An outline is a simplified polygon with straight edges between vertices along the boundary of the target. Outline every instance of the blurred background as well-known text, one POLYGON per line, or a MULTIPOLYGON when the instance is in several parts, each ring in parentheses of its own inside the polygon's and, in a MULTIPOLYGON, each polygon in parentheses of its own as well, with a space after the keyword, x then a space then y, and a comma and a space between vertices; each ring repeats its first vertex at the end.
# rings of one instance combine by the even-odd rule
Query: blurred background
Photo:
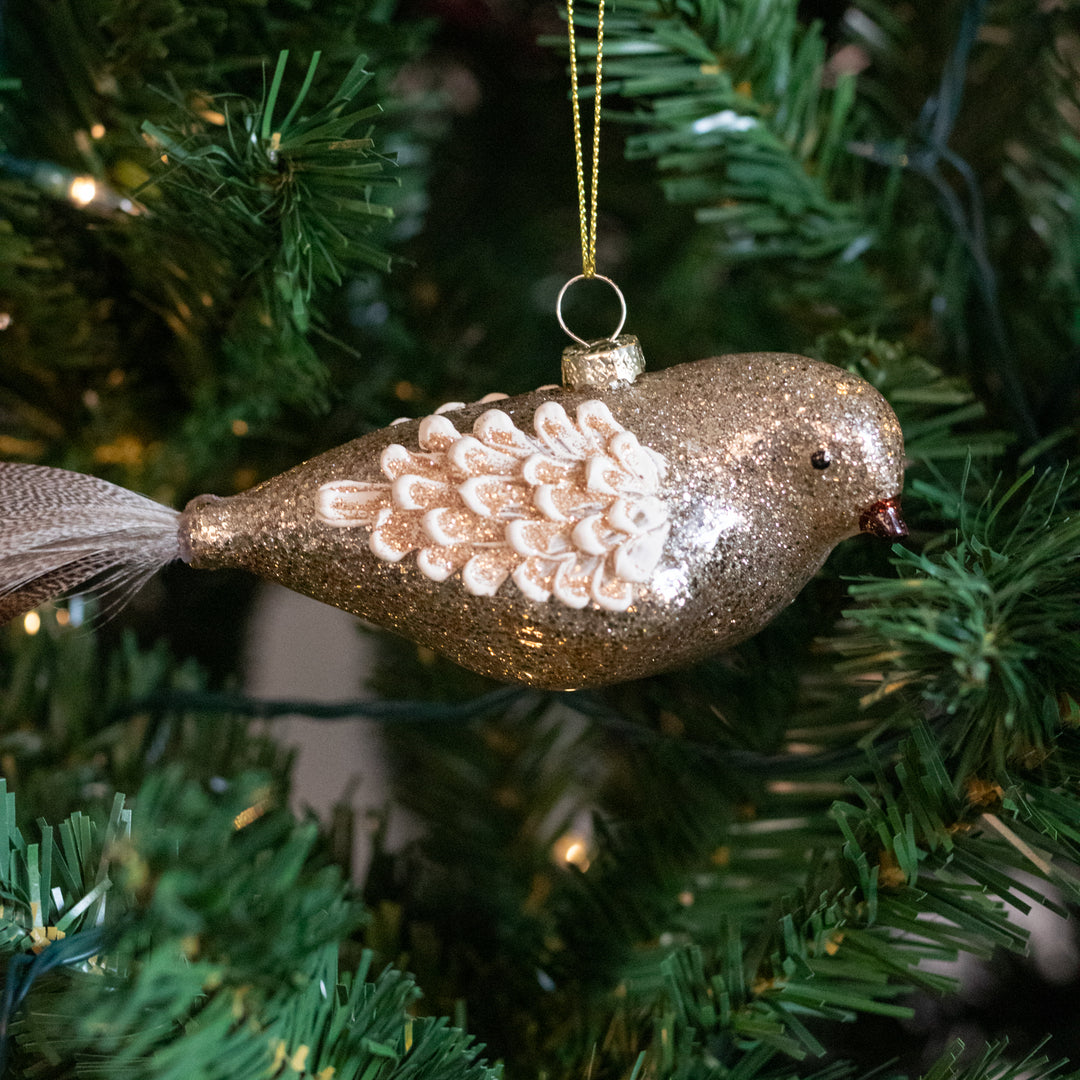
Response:
MULTIPOLYGON (((789 1062, 779 1038, 686 1019, 682 984, 663 963, 688 942, 720 965, 731 925, 744 937, 746 985, 759 985, 788 895, 814 896, 815 876, 843 847, 829 809, 852 774, 873 785, 920 722, 936 731, 964 829, 975 819, 970 782, 1039 777, 1058 727, 1073 732, 1076 658, 1045 659, 1076 625, 1074 595, 1016 650, 972 615, 942 616, 934 641, 903 653, 910 695, 868 695, 903 636, 877 642, 860 668, 837 669, 853 578, 896 580, 889 550, 845 544, 796 604, 758 638, 693 670, 578 697, 507 691, 340 612, 237 573, 167 568, 123 610, 87 625, 66 602, 6 629, 0 656, 0 762, 28 820, 102 804, 172 761, 204 780, 256 765, 276 775, 298 815, 318 815, 324 852, 358 887, 370 915, 353 940, 417 974, 428 1010, 462 1022, 514 1076, 627 1075, 643 1049, 656 1075, 724 1075, 758 1038, 789 1062), (1042 680, 1005 723, 996 678, 1024 666, 1042 680), (1053 736, 1031 733, 1052 712, 1053 736)), ((557 381, 564 336, 553 315, 558 288, 581 268, 563 6, 522 0, 251 0, 226 6, 195 0, 3 0, 0 24, 0 455, 93 473, 177 507, 203 491, 229 495, 400 416, 557 381)), ((953 551, 968 512, 1031 468, 1058 469, 1074 454, 1080 389, 1080 12, 1071 0, 608 2, 597 268, 620 284, 651 368, 737 351, 792 350, 853 367, 884 389, 905 424, 912 551, 953 551)), ((803 1076, 843 1059, 914 1075, 931 1068, 958 1036, 971 1048, 1006 1035, 1016 1061, 1052 1032, 1052 1056, 1080 1061, 1080 959, 1069 891, 1029 879, 1063 908, 1010 914, 1020 936, 979 926, 953 959, 919 968, 960 979, 955 993, 911 979, 900 1015, 876 1015, 854 991, 848 1025, 810 1009, 803 1076)), ((592 295, 573 302, 567 319, 588 338, 608 332, 611 299, 592 295)), ((597 3, 577 2, 583 83, 592 83, 597 3)), ((853 889, 850 866, 826 887, 853 889)))

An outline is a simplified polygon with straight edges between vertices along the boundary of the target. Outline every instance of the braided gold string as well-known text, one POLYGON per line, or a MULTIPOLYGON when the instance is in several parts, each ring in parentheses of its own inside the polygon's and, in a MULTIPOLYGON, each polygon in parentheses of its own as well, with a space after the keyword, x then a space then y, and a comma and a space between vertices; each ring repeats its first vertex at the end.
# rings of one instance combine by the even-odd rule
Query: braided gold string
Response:
POLYGON ((574 139, 581 237, 583 277, 590 278, 596 276, 596 242, 601 102, 602 64, 604 23, 604 0, 599 0, 597 41, 595 94, 592 154, 591 197, 587 208, 586 200, 581 129, 573 0, 567 0, 567 5, 574 139))

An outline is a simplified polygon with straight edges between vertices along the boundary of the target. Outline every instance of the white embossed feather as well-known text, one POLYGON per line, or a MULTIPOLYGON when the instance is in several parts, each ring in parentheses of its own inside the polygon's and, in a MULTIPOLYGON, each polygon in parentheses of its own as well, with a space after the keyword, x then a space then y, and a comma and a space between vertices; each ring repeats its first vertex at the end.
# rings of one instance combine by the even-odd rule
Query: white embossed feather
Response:
POLYGON ((602 401, 580 403, 572 420, 560 404, 549 400, 535 411, 532 435, 518 428, 503 410, 489 409, 474 422, 471 434, 460 434, 443 410, 423 420, 418 431, 420 453, 395 443, 383 450, 379 464, 387 482, 336 480, 320 486, 316 514, 327 525, 368 529, 368 547, 379 559, 395 563, 415 551, 417 568, 431 580, 442 581, 459 571, 464 589, 474 596, 493 595, 508 578, 526 597, 543 603, 552 598, 574 609, 593 603, 608 611, 626 611, 655 570, 670 528, 666 505, 659 495, 666 462, 617 422, 602 401))
POLYGON ((6 622, 50 598, 89 585, 120 604, 152 574, 180 555, 178 540, 179 513, 138 494, 123 489, 98 478, 42 466, 0 463, 0 623, 6 622))

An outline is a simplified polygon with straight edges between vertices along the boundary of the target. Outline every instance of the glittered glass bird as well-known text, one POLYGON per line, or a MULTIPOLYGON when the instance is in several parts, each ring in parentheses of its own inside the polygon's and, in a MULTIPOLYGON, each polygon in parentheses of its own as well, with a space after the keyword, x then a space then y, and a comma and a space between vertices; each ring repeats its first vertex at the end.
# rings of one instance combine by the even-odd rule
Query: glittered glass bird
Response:
POLYGON ((125 591, 174 558, 198 568, 238 567, 361 616, 491 677, 559 690, 606 684, 682 666, 754 634, 794 599, 837 543, 861 531, 894 538, 906 533, 898 508, 903 472, 902 434, 894 413, 876 389, 849 372, 799 356, 762 352, 708 359, 642 375, 609 370, 610 349, 565 384, 508 399, 497 394, 474 405, 452 404, 423 419, 402 421, 343 445, 237 496, 198 496, 180 513, 95 478, 44 467, 0 463, 0 620, 12 618, 53 596, 85 585, 125 591))

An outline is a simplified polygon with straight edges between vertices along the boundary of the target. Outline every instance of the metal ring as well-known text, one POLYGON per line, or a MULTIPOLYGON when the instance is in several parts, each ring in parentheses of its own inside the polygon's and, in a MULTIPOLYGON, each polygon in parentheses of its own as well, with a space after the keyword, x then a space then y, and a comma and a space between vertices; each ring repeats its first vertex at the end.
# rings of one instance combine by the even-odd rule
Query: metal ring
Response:
MULTIPOLYGON (((559 324, 569 337, 588 349, 590 343, 571 331, 564 320, 562 312, 562 304, 564 296, 570 286, 579 281, 588 279, 591 275, 579 274, 567 281, 561 289, 557 297, 556 312, 559 324)), ((625 299, 619 287, 608 277, 598 274, 592 274, 591 279, 602 281, 610 285, 617 295, 620 303, 621 313, 619 322, 615 330, 606 340, 614 342, 623 329, 626 320, 627 310, 625 299)))

